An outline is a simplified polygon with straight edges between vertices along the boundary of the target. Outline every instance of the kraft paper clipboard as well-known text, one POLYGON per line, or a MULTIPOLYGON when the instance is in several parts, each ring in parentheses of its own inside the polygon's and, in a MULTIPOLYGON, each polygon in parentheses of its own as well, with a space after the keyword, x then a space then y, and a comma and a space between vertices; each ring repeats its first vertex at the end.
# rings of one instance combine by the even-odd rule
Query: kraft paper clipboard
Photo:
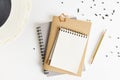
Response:
POLYGON ((69 74, 74 75, 81 76, 81 73, 83 68, 85 56, 87 45, 87 43, 84 51, 84 52, 82 56, 78 71, 78 73, 77 74, 64 70, 54 67, 49 65, 48 60, 48 59, 50 55, 51 50, 54 43, 55 39, 57 35, 57 33, 60 27, 62 26, 64 28, 70 29, 74 31, 77 31, 78 32, 87 34, 89 36, 91 26, 91 22, 83 21, 76 20, 68 18, 64 18, 59 16, 54 16, 53 19, 52 25, 50 31, 50 33, 47 46, 46 57, 45 55, 44 69, 47 70, 60 73, 69 74))

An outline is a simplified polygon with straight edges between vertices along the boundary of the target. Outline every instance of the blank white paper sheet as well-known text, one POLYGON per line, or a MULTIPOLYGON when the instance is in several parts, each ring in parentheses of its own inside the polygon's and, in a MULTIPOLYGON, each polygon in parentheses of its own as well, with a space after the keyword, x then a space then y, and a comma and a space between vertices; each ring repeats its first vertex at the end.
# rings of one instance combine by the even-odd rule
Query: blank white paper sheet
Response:
POLYGON ((82 57, 82 56, 84 52, 87 41, 87 36, 80 33, 79 33, 69 30, 62 28, 61 28, 59 32, 57 37, 56 42, 54 45, 53 49, 51 53, 52 54, 52 58, 50 64, 50 65, 60 69, 68 71, 74 73, 78 73, 78 71, 82 57))

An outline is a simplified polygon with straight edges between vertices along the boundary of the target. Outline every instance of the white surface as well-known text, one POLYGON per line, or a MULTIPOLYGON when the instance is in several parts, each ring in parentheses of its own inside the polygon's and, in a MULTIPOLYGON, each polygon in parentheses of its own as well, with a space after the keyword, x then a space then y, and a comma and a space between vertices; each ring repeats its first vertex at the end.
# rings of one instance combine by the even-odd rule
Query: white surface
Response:
POLYGON ((76 32, 70 31, 69 32, 74 33, 72 34, 68 33, 68 31, 69 30, 67 30, 63 28, 61 28, 59 32, 58 37, 56 42, 55 47, 52 54, 53 54, 52 57, 50 65, 64 70, 77 74, 78 72, 81 60, 84 53, 85 45, 86 47, 87 38, 82 37, 80 37, 85 35, 79 34, 81 36, 73 35, 77 33, 76 32), (63 32, 63 31, 67 31, 67 32, 63 32))
MULTIPOLYGON (((94 0, 98 2, 91 2, 93 1, 91 0, 85 0, 84 4, 81 3, 81 0, 72 0, 74 1, 65 0, 32 0, 32 9, 30 19, 28 24, 24 31, 19 37, 14 40, 10 42, 5 45, 0 46, 0 80, 115 80, 120 80, 118 72, 119 70, 117 72, 118 67, 109 71, 104 69, 104 72, 102 72, 101 64, 99 67, 97 67, 93 65, 89 66, 88 61, 96 43, 100 33, 104 28, 113 26, 114 27, 119 27, 120 23, 119 24, 120 19, 120 15, 119 17, 120 11, 120 4, 116 4, 116 1, 118 0, 94 0), (40 59, 39 50, 37 43, 37 41, 35 31, 36 31, 34 27, 36 23, 44 22, 52 20, 52 16, 55 15, 61 15, 59 14, 63 12, 66 14, 75 16, 79 19, 86 20, 86 19, 90 19, 92 22, 92 28, 90 36, 89 43, 86 56, 85 64, 86 70, 82 75, 82 77, 79 77, 67 75, 63 75, 51 77, 46 77, 42 72, 42 68, 40 59), (96 16, 94 15, 95 13, 99 14, 100 12, 103 16, 103 14, 108 13, 110 17, 106 17, 104 21, 100 16, 96 16), (116 11, 114 15, 111 15, 111 13, 114 8, 116 11), (77 8, 80 8, 80 12, 78 14, 77 12, 77 8), (105 1, 105 3, 103 6, 100 2, 105 1), (95 3, 98 5, 95 8, 93 5, 95 3), (105 6, 107 10, 103 11, 103 9, 105 6), (115 73, 111 77, 111 72, 115 73), (88 7, 90 6, 94 7, 91 9, 88 7), (108 20, 112 18, 113 22, 108 20), (63 4, 61 4, 62 1, 65 3, 63 4), (95 71, 99 69, 101 71, 95 71), (84 16, 81 15, 84 13, 84 16), (36 48, 34 51, 33 48, 36 48)), ((101 57, 98 57, 99 61, 101 60, 101 57)), ((97 61, 93 63, 97 63, 98 60, 95 60, 97 61)))
MULTIPOLYGON (((107 33, 106 33, 101 45, 100 46, 100 47, 96 56, 93 63, 88 71, 87 71, 85 76, 84 77, 85 80, 88 80, 89 78, 93 80, 119 80, 120 78, 119 76, 120 72, 120 53, 117 52, 120 52, 120 39, 117 37, 120 37, 120 34, 119 27, 115 27, 114 26, 112 27, 111 25, 111 29, 108 29, 107 33), (117 48, 115 47, 118 46, 117 48)), ((119 24, 117 25, 119 26, 119 24)))

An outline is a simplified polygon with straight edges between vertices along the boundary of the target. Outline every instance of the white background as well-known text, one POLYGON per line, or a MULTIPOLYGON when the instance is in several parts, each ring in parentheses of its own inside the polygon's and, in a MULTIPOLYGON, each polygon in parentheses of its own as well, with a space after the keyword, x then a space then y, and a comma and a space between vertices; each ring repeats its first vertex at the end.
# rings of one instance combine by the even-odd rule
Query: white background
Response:
MULTIPOLYGON (((117 79, 119 80, 119 76, 115 76, 115 74, 111 74, 112 76, 107 75, 102 75, 101 76, 103 68, 102 70, 99 64, 99 68, 96 69, 101 71, 101 73, 97 72, 95 67, 94 64, 90 66, 88 63, 88 61, 92 52, 93 52, 95 45, 97 42, 99 35, 103 29, 113 27, 117 28, 119 24, 119 20, 120 16, 119 17, 120 11, 119 12, 120 4, 117 4, 117 0, 95 0, 95 2, 93 2, 93 0, 68 0, 32 0, 32 6, 29 20, 26 27, 25 27, 23 32, 16 38, 10 42, 0 46, 0 80, 80 80, 89 80, 110 79, 112 80, 116 78, 117 79), (67 75, 63 75, 51 77, 46 77, 42 72, 42 68, 40 52, 36 34, 35 25, 39 23, 51 21, 53 15, 61 15, 59 14, 64 13, 71 16, 75 16, 79 19, 84 20, 90 19, 92 23, 92 27, 90 36, 89 43, 86 56, 85 65, 86 71, 84 72, 83 73, 82 77, 79 77, 67 75), (110 15, 103 20, 101 15, 100 17, 99 14, 103 15, 107 14, 110 15), (112 12, 114 9, 115 11, 114 15, 112 15, 112 12), (77 9, 79 8, 80 9, 79 13, 77 13, 77 9), (104 7, 107 10, 103 10, 104 7), (99 16, 95 16, 95 12, 97 15, 99 16), (104 2, 104 4, 100 4, 103 2, 104 2), (81 1, 84 1, 82 4, 81 1), (92 9, 90 8, 92 5, 92 9), (63 4, 60 3, 63 2, 63 4), (96 6, 93 5, 96 4, 96 6), (112 19, 112 21, 109 20, 112 19)), ((112 73, 110 72, 112 71, 108 72, 106 73, 112 73)))

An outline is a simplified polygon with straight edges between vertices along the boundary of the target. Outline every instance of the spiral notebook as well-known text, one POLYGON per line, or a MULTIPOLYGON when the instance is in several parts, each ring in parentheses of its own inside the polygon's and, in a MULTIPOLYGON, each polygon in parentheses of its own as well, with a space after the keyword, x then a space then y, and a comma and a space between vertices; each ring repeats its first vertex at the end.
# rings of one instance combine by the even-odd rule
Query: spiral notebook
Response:
MULTIPOLYGON (((43 65, 44 63, 45 55, 47 43, 48 41, 49 33, 51 25, 52 22, 46 22, 44 23, 40 23, 39 26, 38 24, 36 28, 39 42, 39 46, 41 53, 41 57, 43 65)), ((60 73, 53 72, 51 71, 45 70, 43 71, 45 75, 46 74, 48 76, 60 75, 60 73)), ((75 17, 71 17, 71 19, 77 19, 75 17)), ((83 70, 84 72, 85 68, 85 66, 83 70)))
MULTIPOLYGON (((49 32, 51 24, 51 22, 48 22, 44 23, 38 24, 40 25, 36 27, 38 38, 39 42, 39 46, 41 53, 41 55, 42 59, 41 57, 43 65, 44 63, 45 56, 47 41, 48 43, 49 32)), ((52 76, 60 74, 58 73, 46 70, 42 71, 45 72, 43 73, 47 75, 48 76, 52 76)))
MULTIPOLYGON (((82 72, 84 63, 86 48, 87 48, 87 44, 90 31, 91 26, 91 22, 86 21, 76 20, 68 18, 64 18, 59 16, 54 16, 53 19, 52 24, 50 29, 50 33, 47 46, 46 54, 44 64, 44 69, 47 70, 60 73, 67 74, 75 75, 80 76, 82 72), (74 67, 70 67, 70 65, 68 69, 65 68, 65 66, 60 67, 59 64, 57 67, 56 63, 60 61, 59 60, 57 61, 56 59, 54 60, 56 54, 54 56, 54 51, 56 50, 57 53, 57 50, 55 49, 60 49, 60 48, 56 47, 57 43, 58 44, 60 43, 56 41, 59 40, 59 34, 58 34, 61 29, 60 29, 61 27, 67 29, 66 31, 69 30, 74 32, 72 33, 76 32, 74 33, 80 33, 88 36, 86 37, 88 38, 84 38, 86 39, 82 52, 84 53, 79 53, 82 55, 80 56, 78 55, 80 58, 77 62, 74 67), (74 68, 78 71, 77 72, 73 70, 70 70, 70 68, 74 68), (78 64, 79 62, 79 66, 78 68, 78 64), (52 53, 53 51, 53 55, 52 53), (51 57, 53 58, 50 58, 51 57)), ((67 60, 67 56, 70 56, 66 54, 69 54, 67 53, 66 52, 64 57, 63 57, 64 59, 61 59, 61 60, 63 63, 66 59, 67 60), (66 58, 65 60, 65 56, 66 56, 66 58)), ((69 59, 73 59, 75 58, 75 56, 71 56, 71 58, 68 58, 68 63, 69 61, 69 59)), ((67 43, 63 42, 62 45, 62 46, 66 46, 67 45, 63 45, 67 43)), ((75 36, 71 38, 72 39, 74 39, 75 36)), ((76 52, 74 48, 73 51, 74 52, 76 52)), ((68 48, 66 48, 67 50, 68 52, 68 48)), ((62 50, 60 51, 65 51, 63 50, 61 49, 62 50)), ((69 38, 68 38, 69 40, 71 39, 69 38)), ((66 38, 65 42, 67 40, 66 38)), ((66 36, 68 37, 67 34, 66 36)), ((70 42, 73 43, 75 42, 70 42)), ((71 47, 70 49, 72 50, 71 47)), ((76 60, 72 60, 74 61, 76 60)), ((61 65, 61 62, 60 63, 61 65)), ((69 66, 69 63, 68 64, 69 66)))
MULTIPOLYGON (((41 53, 42 64, 43 63, 44 63, 45 56, 46 48, 48 40, 49 34, 51 23, 52 22, 48 22, 44 23, 38 24, 40 25, 36 27, 38 38, 39 42, 39 46, 41 53)), ((60 75, 60 73, 52 72, 53 71, 44 70, 44 72, 43 70, 44 74, 48 75, 46 76, 51 76, 60 75)), ((83 66, 83 71, 85 71, 85 66, 83 66)), ((73 19, 75 19, 74 17, 73 19)))
POLYGON ((55 41, 52 49, 50 54, 51 54, 49 58, 50 60, 50 66, 54 66, 54 67, 69 71, 77 74, 79 68, 83 53, 84 53, 84 51, 87 41, 88 38, 86 34, 78 32, 63 28, 59 28, 61 29, 59 30, 55 41))

